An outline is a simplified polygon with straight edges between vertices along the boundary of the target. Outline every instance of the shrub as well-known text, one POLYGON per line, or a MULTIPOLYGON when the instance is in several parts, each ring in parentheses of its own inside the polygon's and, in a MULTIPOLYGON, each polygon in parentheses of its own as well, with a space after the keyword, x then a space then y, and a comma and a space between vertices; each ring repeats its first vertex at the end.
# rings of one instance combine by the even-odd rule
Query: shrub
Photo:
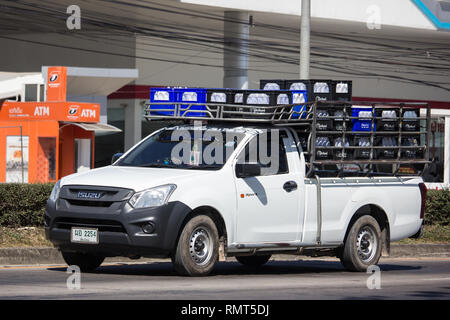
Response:
POLYGON ((425 224, 432 225, 450 225, 450 190, 429 190, 427 194, 427 198, 425 214, 425 224))
POLYGON ((46 201, 49 197, 54 184, 0 184, 0 226, 16 227, 29 226, 43 226, 44 213, 46 201))
MULTIPOLYGON (((46 201, 49 197, 54 184, 0 184, 0 226, 11 227, 39 226, 43 226, 44 213, 46 201)), ((425 219, 425 224, 430 225, 450 225, 450 190, 429 190, 427 196, 425 219)))

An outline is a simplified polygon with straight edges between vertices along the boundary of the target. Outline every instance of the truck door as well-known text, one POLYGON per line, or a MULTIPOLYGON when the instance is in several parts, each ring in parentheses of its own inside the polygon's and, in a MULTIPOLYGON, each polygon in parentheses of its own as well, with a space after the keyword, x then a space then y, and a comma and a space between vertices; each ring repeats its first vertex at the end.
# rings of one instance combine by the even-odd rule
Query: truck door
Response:
MULTIPOLYGON (((300 177, 297 173, 297 168, 294 156, 298 156, 297 149, 289 132, 280 129, 278 138, 272 134, 267 134, 267 155, 273 155, 277 153, 279 157, 278 167, 263 171, 260 176, 244 178, 237 178, 235 173, 237 204, 237 235, 236 242, 241 243, 274 243, 294 241, 298 238, 299 209, 300 177), (272 139, 276 139, 277 144, 272 143, 272 139)), ((253 163, 258 162, 264 167, 271 167, 266 163, 262 163, 259 150, 260 146, 257 140, 264 141, 260 135, 251 140, 235 161, 235 166, 238 161, 253 163), (249 159, 249 152, 252 143, 258 145, 257 159, 249 159)))

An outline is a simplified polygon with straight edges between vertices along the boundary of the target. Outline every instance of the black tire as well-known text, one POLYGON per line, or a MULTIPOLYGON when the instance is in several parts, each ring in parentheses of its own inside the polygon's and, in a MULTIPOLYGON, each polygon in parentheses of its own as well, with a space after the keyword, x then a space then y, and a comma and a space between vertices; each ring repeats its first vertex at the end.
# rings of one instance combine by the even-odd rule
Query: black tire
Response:
POLYGON ((253 256, 237 256, 235 257, 238 262, 245 266, 255 268, 259 267, 263 265, 268 262, 271 256, 272 255, 255 255, 253 256))
POLYGON ((85 272, 92 271, 96 269, 101 265, 105 258, 102 256, 90 254, 71 252, 67 252, 61 251, 64 260, 69 266, 73 265, 77 265, 81 271, 85 272))
POLYGON ((381 257, 382 249, 381 231, 378 223, 372 216, 366 215, 357 219, 350 229, 342 251, 339 256, 342 263, 346 269, 352 271, 365 272, 370 265, 376 265, 381 257))
POLYGON ((205 215, 199 215, 192 218, 184 227, 181 233, 177 244, 176 251, 172 258, 175 269, 179 274, 191 276, 206 276, 211 272, 218 258, 219 239, 216 225, 210 217, 205 215))

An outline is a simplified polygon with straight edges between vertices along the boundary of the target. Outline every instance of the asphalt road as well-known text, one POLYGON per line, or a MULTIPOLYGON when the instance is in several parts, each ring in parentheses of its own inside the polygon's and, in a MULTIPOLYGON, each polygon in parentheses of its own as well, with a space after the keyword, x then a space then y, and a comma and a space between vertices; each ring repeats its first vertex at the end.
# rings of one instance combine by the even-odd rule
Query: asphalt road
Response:
POLYGON ((337 260, 331 259, 292 261, 271 261, 259 270, 246 269, 236 262, 223 262, 218 264, 211 276, 203 278, 182 277, 177 275, 169 262, 117 264, 106 264, 93 273, 81 273, 80 289, 68 289, 66 283, 69 276, 64 266, 56 266, 0 267, 0 299, 223 299, 382 299, 450 299, 450 258, 397 259, 385 258, 380 261, 380 289, 368 289, 367 281, 371 274, 346 272, 337 260))

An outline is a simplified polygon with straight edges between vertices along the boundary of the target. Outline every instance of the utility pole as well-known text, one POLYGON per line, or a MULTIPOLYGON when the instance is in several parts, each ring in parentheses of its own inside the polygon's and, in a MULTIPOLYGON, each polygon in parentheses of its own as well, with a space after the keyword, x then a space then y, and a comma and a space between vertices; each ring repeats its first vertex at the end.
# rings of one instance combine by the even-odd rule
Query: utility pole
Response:
POLYGON ((302 8, 301 14, 300 51, 300 79, 310 79, 310 17, 311 13, 310 6, 310 0, 301 0, 301 10, 302 8))
POLYGON ((249 22, 249 13, 241 11, 225 11, 224 16, 224 42, 223 63, 224 67, 223 86, 225 88, 229 88, 248 89, 248 60, 249 22))

